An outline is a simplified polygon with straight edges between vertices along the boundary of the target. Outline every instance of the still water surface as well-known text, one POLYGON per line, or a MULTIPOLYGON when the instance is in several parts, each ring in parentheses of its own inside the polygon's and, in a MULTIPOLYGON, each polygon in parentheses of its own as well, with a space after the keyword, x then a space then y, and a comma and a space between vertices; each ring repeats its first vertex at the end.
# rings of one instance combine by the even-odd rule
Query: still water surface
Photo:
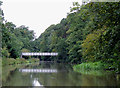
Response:
MULTIPOLYGON (((4 81, 3 82, 3 86, 120 86, 120 80, 119 75, 113 74, 97 75, 91 75, 78 73, 73 71, 72 66, 68 64, 59 63, 47 62, 42 62, 36 65, 30 65, 24 66, 20 68, 17 68, 11 71, 10 70, 9 76, 3 79, 7 79, 4 81)), ((3 71, 7 70, 4 67, 3 71)), ((3 75, 4 77, 4 74, 3 75)))

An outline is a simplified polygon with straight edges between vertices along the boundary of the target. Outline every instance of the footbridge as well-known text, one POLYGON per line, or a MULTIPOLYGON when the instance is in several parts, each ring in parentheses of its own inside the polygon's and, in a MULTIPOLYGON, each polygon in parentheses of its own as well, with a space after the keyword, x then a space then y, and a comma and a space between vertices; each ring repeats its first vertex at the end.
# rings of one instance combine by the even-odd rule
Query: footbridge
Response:
POLYGON ((49 53, 51 52, 22 52, 21 54, 21 58, 24 56, 57 56, 58 54, 59 53, 53 52, 49 53))

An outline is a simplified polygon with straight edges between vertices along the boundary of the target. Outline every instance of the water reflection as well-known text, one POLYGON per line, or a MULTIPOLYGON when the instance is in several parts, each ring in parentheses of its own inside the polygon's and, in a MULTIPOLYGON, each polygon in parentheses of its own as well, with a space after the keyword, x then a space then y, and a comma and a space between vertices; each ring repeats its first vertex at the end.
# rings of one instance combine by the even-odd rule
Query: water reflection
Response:
POLYGON ((29 72, 34 73, 57 73, 57 69, 19 69, 20 72, 26 72, 31 73, 29 72))
MULTIPOLYGON (((41 63, 38 65, 29 66, 18 68, 9 72, 10 73, 8 77, 7 75, 6 81, 3 82, 3 86, 32 86, 32 88, 43 88, 47 86, 120 86, 120 76, 118 75, 113 74, 97 75, 93 75, 85 74, 85 75, 80 73, 74 72, 69 65, 70 64, 54 63, 55 64, 48 62, 50 63, 41 63)), ((5 71, 3 75, 5 75, 6 72, 6 67, 5 70, 2 71, 5 71)), ((8 67, 7 68, 8 69, 12 69, 8 67)))
POLYGON ((33 82, 33 86, 42 86, 44 85, 41 85, 39 81, 38 82, 38 78, 34 78, 33 82))

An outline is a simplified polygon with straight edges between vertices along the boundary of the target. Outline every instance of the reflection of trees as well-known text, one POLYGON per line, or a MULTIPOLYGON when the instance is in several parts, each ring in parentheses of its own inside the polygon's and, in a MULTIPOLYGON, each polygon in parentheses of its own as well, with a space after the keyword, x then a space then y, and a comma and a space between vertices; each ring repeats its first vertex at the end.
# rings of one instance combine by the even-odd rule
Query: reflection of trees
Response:
MULTIPOLYGON (((5 85, 11 86, 9 85, 16 86, 32 86, 32 84, 35 78, 36 79, 40 82, 40 84, 44 86, 110 86, 112 85, 113 86, 118 84, 116 83, 120 81, 118 80, 117 82, 116 78, 117 77, 110 74, 110 75, 107 74, 103 76, 99 75, 101 76, 89 75, 85 75, 78 73, 74 72, 71 70, 71 66, 65 64, 59 63, 60 64, 56 63, 42 63, 39 65, 33 65, 25 67, 27 69, 56 69, 58 70, 58 73, 23 73, 19 71, 19 69, 14 70, 10 70, 14 72, 11 73, 11 71, 8 78, 4 84, 5 85)), ((3 69, 9 69, 14 69, 11 67, 12 68, 7 67, 3 69)), ((24 68, 24 67, 25 66, 21 67, 24 68)))
MULTIPOLYGON (((16 65, 15 67, 14 65, 4 66, 4 67, 2 67, 2 84, 3 86, 5 85, 5 86, 8 85, 8 86, 11 86, 16 84, 14 84, 15 82, 17 82, 17 80, 19 81, 19 79, 17 79, 18 78, 17 75, 22 77, 22 76, 25 76, 26 77, 29 74, 23 73, 22 75, 21 73, 20 74, 18 70, 19 68, 29 68, 31 65, 24 65, 23 63, 22 65, 16 65), (18 73, 19 73, 19 74, 18 73), (13 81, 13 82, 12 82, 13 81), (13 83, 13 84, 12 83, 13 83)), ((19 83, 18 85, 22 86, 19 83)), ((32 66, 34 66, 33 64, 32 66)), ((36 64, 35 64, 36 65, 36 64)), ((21 84, 22 84, 22 83, 21 84)))
POLYGON ((116 84, 116 82, 112 75, 99 76, 89 75, 81 75, 82 85, 80 86, 115 86, 116 84))

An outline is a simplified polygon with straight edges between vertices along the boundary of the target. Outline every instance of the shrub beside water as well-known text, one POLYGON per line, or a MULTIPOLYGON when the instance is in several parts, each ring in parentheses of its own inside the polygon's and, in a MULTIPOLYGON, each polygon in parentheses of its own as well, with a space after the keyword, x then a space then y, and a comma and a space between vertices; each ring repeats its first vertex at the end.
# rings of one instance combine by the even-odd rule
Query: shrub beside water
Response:
POLYGON ((36 58, 32 58, 28 60, 30 64, 31 63, 38 62, 40 60, 36 58))
POLYGON ((15 62, 16 60, 12 58, 6 58, 2 59, 2 65, 10 65, 15 64, 15 62))
POLYGON ((106 67, 105 64, 100 61, 98 62, 93 62, 83 63, 78 65, 74 65, 73 68, 74 71, 79 72, 83 74, 97 75, 103 75, 103 73, 106 68, 104 67, 106 67))
POLYGON ((92 63, 94 62, 91 62, 87 63, 83 63, 78 65, 74 65, 73 68, 76 70, 80 70, 78 69, 83 70, 99 70, 104 69, 104 64, 100 62, 96 62, 92 63))
POLYGON ((32 59, 34 58, 30 59, 27 60, 23 58, 15 58, 17 59, 11 58, 4 58, 3 60, 2 58, 2 63, 3 67, 5 65, 10 65, 23 64, 27 64, 32 63, 39 62, 39 59, 32 59))

